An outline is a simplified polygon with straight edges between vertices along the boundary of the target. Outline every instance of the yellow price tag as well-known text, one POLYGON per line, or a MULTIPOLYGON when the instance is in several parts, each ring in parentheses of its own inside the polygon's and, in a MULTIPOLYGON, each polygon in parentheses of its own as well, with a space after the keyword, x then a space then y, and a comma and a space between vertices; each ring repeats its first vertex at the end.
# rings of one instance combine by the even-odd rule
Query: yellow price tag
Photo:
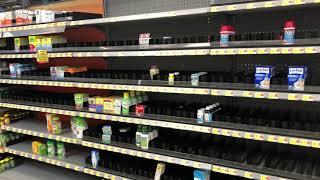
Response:
POLYGON ((112 147, 111 146, 107 146, 107 151, 112 151, 112 147))
POLYGON ((268 52, 266 48, 259 48, 258 50, 258 54, 267 54, 268 52))
POLYGON ((211 93, 211 95, 216 96, 218 96, 219 95, 219 91, 217 90, 212 90, 211 93))
POLYGON ((36 55, 37 59, 37 62, 40 63, 48 63, 49 62, 49 58, 48 53, 46 50, 38 50, 37 53, 37 57, 36 55))
POLYGON ((256 92, 254 95, 255 98, 260 98, 261 99, 265 97, 265 93, 261 92, 256 92))
POLYGON ((282 0, 282 6, 286 6, 293 5, 293 0, 282 0))
POLYGON ((270 54, 280 54, 280 49, 278 48, 270 48, 270 54))
POLYGON ((254 140, 256 140, 263 141, 263 136, 264 138, 263 134, 254 134, 254 140))
POLYGON ((243 97, 253 97, 253 96, 252 92, 248 91, 244 91, 243 93, 243 97))
POLYGON ((246 49, 239 49, 238 52, 238 54, 247 54, 247 53, 246 49))
POLYGON ((288 100, 293 101, 297 101, 298 99, 298 95, 296 94, 288 94, 288 100))
POLYGON ((270 178, 270 177, 265 175, 261 175, 260 178, 260 180, 269 180, 270 178))
POLYGON ((304 4, 307 3, 303 0, 294 0, 294 4, 297 5, 304 4))
POLYGON ((229 167, 228 174, 230 175, 237 176, 238 175, 238 171, 235 169, 230 169, 229 167))
POLYGON ((221 132, 222 135, 227 136, 231 136, 231 134, 230 130, 225 130, 224 128, 221 132))
MULTIPOLYGON (((306 139, 300 139, 300 144, 301 146, 310 147, 310 141, 306 139)), ((312 147, 312 142, 311 145, 312 147)))
POLYGON ((314 96, 312 95, 302 95, 302 101, 306 101, 310 102, 314 101, 314 96))
POLYGON ((245 133, 245 138, 248 139, 254 139, 253 134, 248 132, 245 133))
POLYGON ((279 97, 278 93, 269 93, 268 95, 268 99, 279 99, 279 97))
POLYGON ((193 165, 194 168, 196 168, 200 169, 201 167, 199 162, 194 162, 193 165))
POLYGON ((320 148, 320 141, 314 140, 312 142, 312 147, 315 148, 320 148))
POLYGON ((253 179, 253 173, 249 172, 245 172, 244 175, 244 177, 249 179, 253 179))
POLYGON ((268 135, 267 140, 270 142, 279 142, 277 140, 277 136, 273 135, 268 135))
POLYGON ((67 163, 65 166, 66 168, 70 169, 71 165, 67 163))
POLYGON ((293 145, 299 145, 300 142, 298 138, 290 138, 289 143, 293 145))
POLYGON ((75 171, 79 171, 80 170, 79 166, 75 166, 74 169, 75 171))
POLYGON ((129 153, 129 155, 134 156, 135 156, 135 152, 132 150, 130 150, 129 153))
POLYGON ((212 130, 212 134, 218 135, 222 134, 220 132, 220 129, 214 128, 212 130))
POLYGON ((316 53, 317 52, 316 48, 312 47, 309 47, 305 49, 305 53, 310 54, 316 53))
POLYGON ((214 12, 218 12, 219 11, 218 7, 214 6, 210 8, 212 9, 209 11, 214 12))
POLYGON ((226 90, 225 92, 225 96, 231 97, 234 96, 233 91, 229 90, 226 90))
POLYGON ((249 9, 254 9, 255 8, 255 4, 254 3, 251 3, 247 4, 246 8, 249 9))
POLYGON ((227 8, 228 11, 233 11, 237 9, 237 6, 235 5, 228 5, 227 8))
POLYGON ((242 138, 241 137, 241 133, 238 131, 232 131, 232 137, 242 138))
POLYGON ((305 49, 303 48, 293 48, 293 54, 301 54, 305 52, 305 49))
POLYGON ((290 143, 288 141, 288 138, 287 137, 279 136, 278 139, 278 143, 286 144, 290 143))

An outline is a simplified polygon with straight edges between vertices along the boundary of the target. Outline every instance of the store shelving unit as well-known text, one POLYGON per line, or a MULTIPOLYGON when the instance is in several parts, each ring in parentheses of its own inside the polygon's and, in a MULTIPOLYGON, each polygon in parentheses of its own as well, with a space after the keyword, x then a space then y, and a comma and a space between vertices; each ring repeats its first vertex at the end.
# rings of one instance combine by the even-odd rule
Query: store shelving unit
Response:
MULTIPOLYGON (((195 119, 166 116, 146 115, 142 117, 117 115, 91 112, 85 110, 79 111, 72 107, 59 105, 27 102, 1 99, 0 107, 28 110, 32 111, 90 118, 94 119, 167 128, 228 137, 280 144, 288 144, 299 147, 314 148, 320 149, 320 133, 240 124, 220 122, 197 124, 195 119)), ((168 85, 169 82, 140 80, 119 80, 75 78, 66 78, 62 81, 54 80, 48 77, 36 77, 24 76, 20 78, 13 78, 2 75, 0 79, 0 83, 21 85, 100 89, 107 90, 128 90, 159 93, 188 94, 214 96, 235 97, 254 99, 284 100, 302 102, 320 102, 320 87, 306 87, 304 91, 289 91, 286 86, 274 86, 268 90, 255 89, 252 85, 227 83, 203 83, 196 87, 184 82, 178 82, 173 85, 168 85)), ((119 143, 112 143, 107 145, 93 139, 77 139, 68 131, 60 135, 47 134, 45 125, 37 123, 32 119, 26 119, 10 125, 4 125, 0 129, 37 137, 56 140, 80 146, 158 161, 200 169, 204 169, 220 173, 252 179, 269 180, 277 180, 298 179, 302 180, 317 179, 316 177, 292 173, 217 159, 157 149, 142 150, 131 144, 119 143)), ((109 47, 77 47, 57 48, 48 54, 50 58, 62 58, 115 57, 119 58, 126 57, 148 57, 207 56, 215 57, 237 55, 243 56, 248 55, 315 55, 320 53, 319 39, 298 40, 294 45, 284 45, 279 41, 239 42, 231 43, 229 47, 221 47, 216 43, 199 43, 164 45, 151 45, 147 47, 133 46, 109 47)), ((217 14, 259 10, 286 9, 290 7, 304 7, 315 6, 319 4, 320 0, 274 0, 269 1, 222 5, 209 5, 208 7, 152 13, 75 21, 66 21, 43 24, 29 25, 1 28, 0 33, 2 38, 26 36, 30 35, 59 33, 64 32, 66 28, 75 28, 79 26, 102 25, 135 21, 159 20, 167 18, 180 18, 192 16, 217 14)), ((42 157, 31 153, 31 142, 23 142, 4 148, 5 152, 53 165, 108 179, 144 179, 140 177, 135 177, 117 172, 93 169, 82 163, 89 152, 76 152, 64 160, 42 157)), ((29 59, 36 58, 37 54, 24 51, 18 52, 8 51, 0 51, 0 59, 29 59)))

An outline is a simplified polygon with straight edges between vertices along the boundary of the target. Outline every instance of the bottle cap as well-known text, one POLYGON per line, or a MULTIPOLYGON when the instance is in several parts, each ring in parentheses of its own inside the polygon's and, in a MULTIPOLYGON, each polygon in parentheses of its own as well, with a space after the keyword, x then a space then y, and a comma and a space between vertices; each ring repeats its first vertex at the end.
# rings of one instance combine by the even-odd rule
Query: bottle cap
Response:
POLYGON ((230 25, 222 25, 220 31, 220 33, 235 33, 235 29, 234 26, 230 25))
POLYGON ((123 98, 124 97, 125 98, 129 98, 129 92, 124 92, 123 98))
POLYGON ((170 73, 169 76, 169 78, 174 78, 174 73, 170 73))
POLYGON ((284 29, 287 30, 292 30, 296 28, 295 21, 293 20, 287 20, 284 25, 284 29))

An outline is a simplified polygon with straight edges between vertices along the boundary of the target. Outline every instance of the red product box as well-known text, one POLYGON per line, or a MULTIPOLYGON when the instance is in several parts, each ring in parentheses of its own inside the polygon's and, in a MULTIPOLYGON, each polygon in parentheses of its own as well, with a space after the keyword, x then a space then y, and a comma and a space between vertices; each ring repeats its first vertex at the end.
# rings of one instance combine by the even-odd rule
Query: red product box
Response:
POLYGON ((136 116, 140 116, 138 117, 144 116, 145 108, 145 106, 143 105, 139 105, 139 104, 135 106, 135 112, 136 116))

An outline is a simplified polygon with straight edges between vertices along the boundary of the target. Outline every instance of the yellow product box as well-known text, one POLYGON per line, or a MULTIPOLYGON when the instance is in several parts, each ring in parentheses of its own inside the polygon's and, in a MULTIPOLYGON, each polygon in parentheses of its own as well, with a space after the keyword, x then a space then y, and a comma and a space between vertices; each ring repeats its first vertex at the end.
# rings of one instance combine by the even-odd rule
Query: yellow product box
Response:
POLYGON ((104 103, 104 109, 102 109, 106 112, 113 112, 114 110, 115 97, 112 96, 110 97, 105 98, 104 103))
POLYGON ((104 103, 105 97, 97 96, 96 99, 95 104, 96 102, 96 112, 103 112, 104 108, 103 105, 104 107, 104 103))
POLYGON ((41 143, 42 142, 34 141, 32 143, 32 152, 35 154, 39 154, 38 149, 39 151, 39 145, 40 147, 41 143))
POLYGON ((30 51, 32 52, 36 52, 37 50, 38 43, 40 43, 39 38, 38 36, 29 36, 29 43, 30 51))

